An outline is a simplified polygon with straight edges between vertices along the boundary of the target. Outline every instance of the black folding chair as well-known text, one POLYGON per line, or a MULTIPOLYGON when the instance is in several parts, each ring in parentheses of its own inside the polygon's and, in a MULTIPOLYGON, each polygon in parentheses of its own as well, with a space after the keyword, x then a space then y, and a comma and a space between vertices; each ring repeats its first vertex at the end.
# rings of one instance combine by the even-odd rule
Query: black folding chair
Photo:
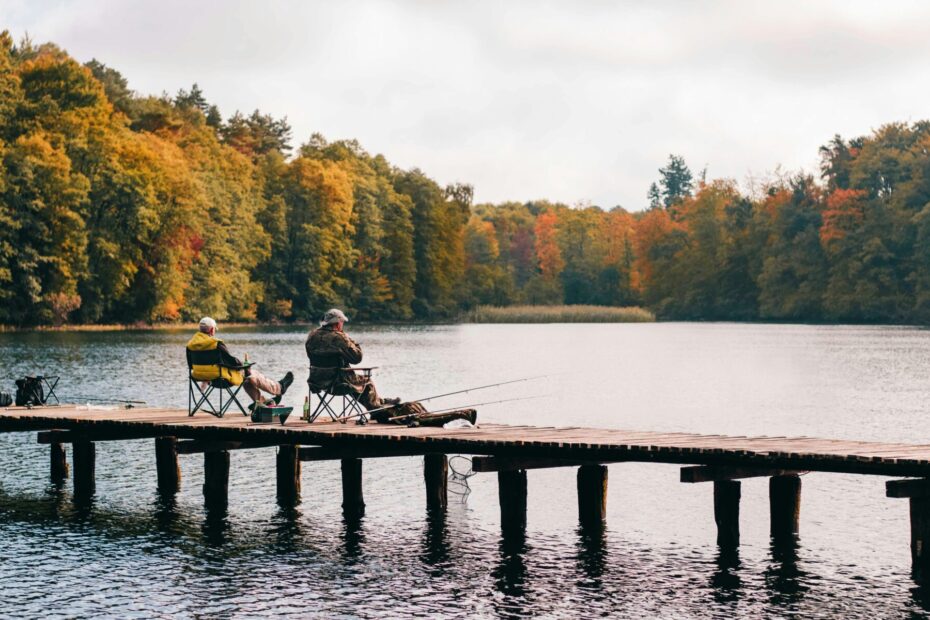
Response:
POLYGON ((308 422, 312 423, 324 412, 328 414, 332 420, 346 423, 348 419, 356 418, 356 424, 366 424, 368 420, 365 409, 357 400, 356 386, 349 382, 344 371, 360 373, 366 381, 370 381, 372 371, 377 367, 359 368, 333 368, 311 367, 311 374, 314 369, 335 371, 332 380, 325 386, 314 385, 308 380, 308 386, 311 394, 318 398, 318 404, 309 415, 308 422), (338 397, 342 399, 341 410, 335 402, 338 397))
POLYGON ((43 402, 47 405, 51 398, 55 398, 55 405, 60 404, 58 397, 55 393, 55 388, 56 388, 60 378, 59 376, 38 376, 37 378, 43 382, 46 389, 43 402))
MULTIPOLYGON (((235 404, 242 414, 248 416, 249 414, 237 398, 245 382, 236 385, 224 378, 218 378, 210 380, 196 379, 193 375, 193 368, 189 362, 189 404, 188 408, 189 416, 193 416, 197 411, 201 410, 221 418, 235 404), (214 402, 213 394, 218 394, 218 402, 214 402)), ((190 351, 197 356, 190 359, 200 365, 219 366, 221 376, 223 370, 244 372, 253 364, 248 362, 239 366, 224 364, 219 349, 210 351, 190 351)))

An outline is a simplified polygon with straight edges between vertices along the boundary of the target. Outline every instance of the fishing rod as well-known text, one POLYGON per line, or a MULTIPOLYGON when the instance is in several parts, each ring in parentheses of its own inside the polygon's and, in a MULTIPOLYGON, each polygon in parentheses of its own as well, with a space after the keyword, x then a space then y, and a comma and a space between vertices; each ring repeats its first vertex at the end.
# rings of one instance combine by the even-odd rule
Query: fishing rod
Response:
MULTIPOLYGON (((484 389, 522 382, 551 377, 552 375, 539 375, 530 377, 507 381, 459 390, 418 399, 414 399, 402 402, 395 405, 387 405, 365 412, 365 414, 369 414, 410 404, 428 401, 448 396, 461 394, 484 389)), ((352 416, 346 416, 349 418, 358 416, 360 414, 356 414, 352 416)))
POLYGON ((79 396, 66 396, 62 398, 84 401, 107 402, 123 403, 132 405, 137 404, 146 404, 146 401, 121 399, 115 398, 94 398, 79 396))
POLYGON ((487 405, 543 398, 553 396, 550 394, 546 394, 524 397, 512 398, 458 406, 431 412, 407 414, 388 418, 391 422, 398 420, 421 415, 429 415, 447 413, 464 409, 487 405))

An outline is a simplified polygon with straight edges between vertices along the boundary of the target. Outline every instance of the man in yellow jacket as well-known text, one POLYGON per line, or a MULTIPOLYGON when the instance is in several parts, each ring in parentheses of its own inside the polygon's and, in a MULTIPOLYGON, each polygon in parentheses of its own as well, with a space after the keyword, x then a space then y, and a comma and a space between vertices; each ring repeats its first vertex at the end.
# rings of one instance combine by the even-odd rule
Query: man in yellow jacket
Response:
POLYGON ((271 380, 253 368, 239 370, 225 366, 243 366, 242 362, 231 354, 224 342, 215 336, 217 327, 215 319, 204 317, 199 324, 199 330, 188 342, 186 351, 188 363, 193 379, 206 382, 222 378, 234 385, 243 384, 244 391, 256 402, 262 402, 261 392, 266 392, 279 401, 293 381, 293 373, 289 371, 280 381, 271 380), (221 364, 217 363, 217 351, 221 364))

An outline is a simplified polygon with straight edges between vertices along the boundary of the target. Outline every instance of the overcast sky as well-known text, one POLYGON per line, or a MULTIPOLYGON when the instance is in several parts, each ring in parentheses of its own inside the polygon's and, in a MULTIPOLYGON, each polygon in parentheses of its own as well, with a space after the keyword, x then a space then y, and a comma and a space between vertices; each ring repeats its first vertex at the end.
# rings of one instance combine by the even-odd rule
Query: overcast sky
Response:
POLYGON ((747 178, 776 168, 816 170, 817 148, 838 133, 850 138, 892 121, 913 121, 930 117, 930 2, 775 1, 663 2, 374 1, 370 2, 132 0, 0 0, 0 28, 58 44, 82 62, 95 58, 122 72, 137 93, 173 93, 196 82, 225 115, 257 109, 290 119, 296 146, 318 131, 330 139, 357 138, 369 152, 382 153, 399 167, 419 167, 442 183, 458 181, 474 184, 477 201, 549 199, 642 209, 648 187, 669 153, 682 154, 695 172, 707 165, 710 177, 747 178))

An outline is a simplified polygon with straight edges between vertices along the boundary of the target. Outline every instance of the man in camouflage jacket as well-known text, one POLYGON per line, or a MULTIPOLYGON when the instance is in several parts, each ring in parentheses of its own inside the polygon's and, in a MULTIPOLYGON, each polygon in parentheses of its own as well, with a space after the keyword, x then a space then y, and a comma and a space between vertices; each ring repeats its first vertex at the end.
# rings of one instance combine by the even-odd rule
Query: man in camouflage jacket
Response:
POLYGON ((379 409, 371 415, 376 422, 400 424, 439 426, 460 418, 475 424, 478 413, 473 409, 467 409, 431 414, 418 402, 401 403, 399 398, 380 398, 373 383, 368 377, 360 375, 351 369, 349 365, 361 363, 362 349, 342 330, 347 318, 341 310, 331 309, 325 313, 320 327, 309 333, 305 346, 310 363, 309 385, 312 391, 327 390, 337 378, 368 411, 379 409))
POLYGON ((400 399, 381 399, 373 383, 370 379, 351 370, 350 365, 360 363, 363 356, 361 349, 343 330, 343 326, 347 319, 342 310, 332 309, 325 313, 320 327, 310 332, 306 341, 305 346, 310 363, 310 372, 308 383, 313 391, 327 389, 337 377, 343 380, 352 395, 368 410, 379 408, 387 404, 398 404, 400 399))

